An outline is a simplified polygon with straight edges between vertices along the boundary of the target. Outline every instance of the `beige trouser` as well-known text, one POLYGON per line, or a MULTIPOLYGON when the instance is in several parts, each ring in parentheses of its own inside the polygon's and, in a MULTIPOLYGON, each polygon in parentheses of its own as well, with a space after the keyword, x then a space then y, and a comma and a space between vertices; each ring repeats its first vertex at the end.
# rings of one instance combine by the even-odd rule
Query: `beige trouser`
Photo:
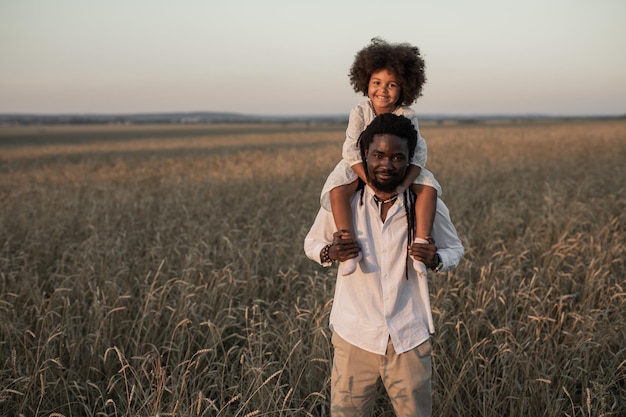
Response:
POLYGON ((331 379, 331 416, 336 417, 365 417, 370 415, 375 401, 378 381, 381 379, 397 416, 402 417, 414 416, 423 417, 430 417, 432 412, 431 378, 432 374, 431 353, 431 344, 428 340, 412 350, 401 354, 396 354, 390 339, 385 355, 378 355, 353 346, 333 332, 332 341, 334 348, 334 355, 331 379))

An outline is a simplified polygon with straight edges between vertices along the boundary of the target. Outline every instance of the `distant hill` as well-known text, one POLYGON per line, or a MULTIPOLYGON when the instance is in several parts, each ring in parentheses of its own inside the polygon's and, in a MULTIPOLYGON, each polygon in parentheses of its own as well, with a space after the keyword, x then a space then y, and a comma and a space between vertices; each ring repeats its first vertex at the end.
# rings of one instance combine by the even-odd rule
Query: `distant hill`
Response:
MULTIPOLYGON (((76 125, 85 124, 201 124, 224 123, 347 123, 349 115, 292 115, 288 116, 272 115, 248 115, 236 113, 216 112, 167 112, 163 113, 93 114, 0 114, 0 125, 65 125, 72 124, 76 125)), ((462 123, 478 123, 488 120, 524 120, 577 119, 585 118, 602 119, 626 118, 626 115, 612 116, 550 116, 534 114, 522 115, 462 115, 440 114, 424 114, 419 117, 424 121, 454 121, 462 123)))
POLYGON ((125 114, 0 114, 0 124, 27 125, 81 124, 195 124, 218 123, 279 123, 302 122, 347 122, 349 115, 277 116, 249 115, 234 113, 206 112, 173 112, 171 113, 147 113, 125 114))

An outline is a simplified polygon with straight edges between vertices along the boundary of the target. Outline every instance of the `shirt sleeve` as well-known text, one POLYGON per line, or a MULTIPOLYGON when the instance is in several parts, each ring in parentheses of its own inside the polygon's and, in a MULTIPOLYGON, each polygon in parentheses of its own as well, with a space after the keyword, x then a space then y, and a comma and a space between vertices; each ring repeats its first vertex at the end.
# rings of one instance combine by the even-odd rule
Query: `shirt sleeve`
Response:
POLYGON ((464 253, 464 249, 462 243, 457 234, 457 232, 451 220, 448 208, 442 200, 438 198, 432 234, 440 256, 443 263, 443 267, 439 272, 449 271, 455 269, 458 265, 464 253))
POLYGON ((322 263, 320 257, 321 250, 327 245, 333 242, 334 221, 331 213, 323 209, 320 209, 311 228, 305 238, 304 243, 304 251, 307 257, 325 267, 332 265, 331 261, 327 263, 322 263))
POLYGON ((419 167, 424 168, 426 164, 427 160, 427 145, 425 139, 421 135, 418 124, 418 120, 416 115, 413 115, 410 119, 418 134, 418 139, 416 148, 412 159, 410 163, 419 167))
POLYGON ((342 150, 342 156, 349 164, 351 166, 362 162, 360 151, 358 145, 358 140, 360 135, 365 128, 364 115, 358 106, 352 109, 350 113, 348 125, 346 132, 346 136, 342 150))

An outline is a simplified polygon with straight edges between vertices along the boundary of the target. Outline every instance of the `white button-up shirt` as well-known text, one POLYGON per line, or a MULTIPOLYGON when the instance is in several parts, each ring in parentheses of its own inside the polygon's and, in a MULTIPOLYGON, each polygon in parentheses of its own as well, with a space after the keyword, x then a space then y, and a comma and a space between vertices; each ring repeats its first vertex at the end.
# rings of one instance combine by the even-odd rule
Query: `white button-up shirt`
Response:
MULTIPOLYGON (((376 354, 384 354, 390 336, 396 353, 402 353, 412 349, 427 340, 433 330, 428 291, 425 275, 420 278, 413 265, 412 258, 408 258, 408 280, 405 276, 408 244, 407 225, 404 199, 400 196, 389 209, 385 222, 381 219, 378 205, 373 198, 374 194, 371 188, 365 187, 362 206, 360 202, 360 192, 355 193, 351 201, 355 228, 363 257, 353 274, 346 276, 338 274, 330 320, 331 330, 353 345, 376 354)), ((451 270, 457 266, 464 252, 462 244, 450 219, 449 212, 443 201, 438 200, 432 233, 443 263, 442 271, 451 270)), ((313 225, 305 239, 304 250, 309 258, 321 264, 320 253, 324 246, 332 242, 336 229, 331 211, 320 209, 313 225)))

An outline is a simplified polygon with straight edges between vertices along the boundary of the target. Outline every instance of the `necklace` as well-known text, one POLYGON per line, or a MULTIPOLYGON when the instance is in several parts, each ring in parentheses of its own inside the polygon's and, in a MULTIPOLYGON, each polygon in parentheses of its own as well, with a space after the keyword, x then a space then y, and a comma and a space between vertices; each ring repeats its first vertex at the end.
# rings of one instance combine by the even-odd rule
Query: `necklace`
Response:
POLYGON ((375 116, 379 116, 378 115, 371 100, 368 100, 369 105, 375 116))
POLYGON ((386 200, 381 200, 378 196, 374 195, 374 200, 379 208, 379 214, 384 223, 385 219, 383 216, 384 206, 384 205, 389 203, 393 203, 397 200, 398 196, 399 195, 394 195, 390 198, 386 200))
POLYGON ((374 195, 374 201, 378 204, 385 204, 392 203, 396 201, 398 197, 398 195, 394 195, 390 198, 386 200, 384 200, 380 199, 377 195, 374 195))
MULTIPOLYGON (((371 100, 368 100, 369 105, 375 116, 375 117, 379 115, 374 106, 371 100)), ((392 113, 395 112, 398 108, 400 106, 396 105, 394 109, 390 112, 392 113)))

